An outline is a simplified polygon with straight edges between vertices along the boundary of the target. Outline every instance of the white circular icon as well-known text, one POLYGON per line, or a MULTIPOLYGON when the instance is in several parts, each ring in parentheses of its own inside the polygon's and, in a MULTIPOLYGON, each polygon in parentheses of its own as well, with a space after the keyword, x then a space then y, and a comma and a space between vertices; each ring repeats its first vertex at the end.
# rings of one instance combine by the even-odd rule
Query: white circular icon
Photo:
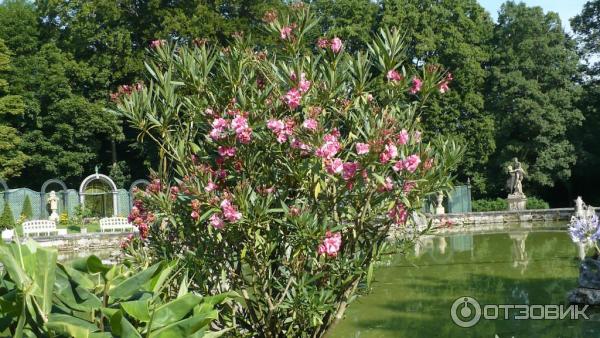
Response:
POLYGON ((451 310, 451 316, 454 323, 461 327, 467 328, 476 325, 479 321, 481 317, 481 308, 479 304, 475 298, 463 296, 456 299, 452 305, 451 310))

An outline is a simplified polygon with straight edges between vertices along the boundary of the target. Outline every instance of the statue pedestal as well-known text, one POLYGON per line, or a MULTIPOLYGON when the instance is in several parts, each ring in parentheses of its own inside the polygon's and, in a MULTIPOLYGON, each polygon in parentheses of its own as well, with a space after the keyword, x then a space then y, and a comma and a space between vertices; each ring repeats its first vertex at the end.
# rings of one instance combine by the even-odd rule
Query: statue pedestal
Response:
POLYGON ((435 214, 437 215, 441 215, 445 214, 445 208, 443 206, 439 206, 435 208, 435 214))
POLYGON ((507 198, 508 206, 508 210, 511 211, 515 211, 526 210, 526 203, 527 199, 525 195, 523 194, 509 194, 507 198))
POLYGON ((50 216, 49 215, 49 220, 53 221, 58 222, 59 218, 59 216, 57 212, 55 211, 57 210, 53 210, 50 216))

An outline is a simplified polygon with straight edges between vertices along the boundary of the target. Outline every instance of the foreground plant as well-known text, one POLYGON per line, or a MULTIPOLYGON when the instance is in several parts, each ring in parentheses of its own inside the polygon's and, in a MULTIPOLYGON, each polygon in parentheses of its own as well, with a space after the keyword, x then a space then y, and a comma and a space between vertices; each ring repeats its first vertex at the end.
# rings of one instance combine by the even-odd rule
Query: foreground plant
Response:
POLYGON ((175 264, 161 262, 141 270, 118 264, 110 266, 102 263, 98 257, 92 256, 64 265, 57 262, 57 250, 39 247, 33 240, 23 244, 0 245, 0 261, 4 268, 0 277, 0 336, 23 337, 216 337, 225 332, 210 332, 210 325, 218 316, 218 311, 213 308, 235 294, 223 294, 211 297, 204 297, 187 291, 187 279, 184 278, 172 297, 166 290, 173 280, 175 264))
POLYGON ((236 290, 244 297, 241 306, 231 313, 238 336, 291 337, 320 337, 339 320, 362 282, 369 282, 376 262, 391 231, 399 233, 404 241, 411 242, 420 232, 409 217, 421 207, 424 198, 448 187, 462 149, 451 142, 438 139, 423 141, 419 127, 419 114, 428 99, 447 92, 452 76, 434 64, 415 68, 404 60, 401 32, 383 29, 366 51, 348 55, 340 38, 320 38, 314 45, 303 40, 316 23, 309 10, 297 5, 287 17, 270 11, 265 16, 268 30, 281 38, 281 44, 262 51, 248 45, 240 34, 223 50, 198 41, 191 47, 170 45, 164 41, 153 42, 147 66, 148 82, 122 88, 113 95, 119 113, 140 131, 140 141, 150 137, 158 147, 161 160, 157 175, 144 192, 140 192, 129 219, 138 226, 144 245, 155 259, 181 258, 194 274, 198 291, 208 294, 236 290))

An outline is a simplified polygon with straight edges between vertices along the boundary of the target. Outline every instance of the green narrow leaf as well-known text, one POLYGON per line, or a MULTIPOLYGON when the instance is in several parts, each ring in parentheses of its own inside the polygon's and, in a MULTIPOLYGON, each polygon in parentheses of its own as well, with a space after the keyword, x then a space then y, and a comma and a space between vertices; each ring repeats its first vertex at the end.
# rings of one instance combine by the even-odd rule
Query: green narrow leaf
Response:
POLYGON ((56 276, 56 271, 57 251, 54 249, 39 248, 36 252, 36 273, 34 279, 39 289, 40 294, 37 298, 42 310, 46 316, 49 314, 52 307, 53 289, 56 276))

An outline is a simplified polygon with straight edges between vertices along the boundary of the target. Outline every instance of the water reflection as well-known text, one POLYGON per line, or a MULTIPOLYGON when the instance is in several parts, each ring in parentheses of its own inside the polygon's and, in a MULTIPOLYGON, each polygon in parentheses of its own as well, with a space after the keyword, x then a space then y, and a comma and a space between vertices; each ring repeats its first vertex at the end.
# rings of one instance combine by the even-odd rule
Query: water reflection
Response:
POLYGON ((537 321, 507 320, 483 321, 471 328, 460 328, 453 323, 450 317, 450 308, 455 299, 462 296, 471 296, 483 304, 566 304, 566 292, 576 286, 581 249, 572 243, 565 230, 560 230, 555 226, 539 231, 539 227, 520 227, 512 225, 507 229, 486 234, 464 233, 452 233, 442 236, 430 236, 422 238, 408 257, 392 256, 377 272, 373 292, 359 299, 351 305, 344 320, 336 330, 333 337, 360 337, 364 338, 385 337, 494 337, 494 333, 501 337, 600 337, 600 323, 594 320, 584 321, 563 320, 559 321, 537 321))

